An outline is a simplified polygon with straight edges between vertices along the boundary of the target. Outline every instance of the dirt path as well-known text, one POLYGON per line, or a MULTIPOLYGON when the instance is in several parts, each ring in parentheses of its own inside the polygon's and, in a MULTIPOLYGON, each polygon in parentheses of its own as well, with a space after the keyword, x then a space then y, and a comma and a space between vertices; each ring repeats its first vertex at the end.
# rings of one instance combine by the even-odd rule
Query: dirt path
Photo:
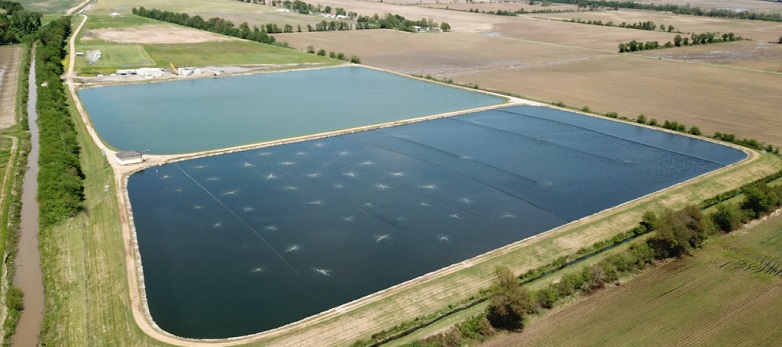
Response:
POLYGON ((69 9, 64 13, 67 15, 72 15, 74 14, 76 10, 81 9, 86 7, 88 3, 96 1, 97 0, 84 0, 84 1, 73 7, 69 9))

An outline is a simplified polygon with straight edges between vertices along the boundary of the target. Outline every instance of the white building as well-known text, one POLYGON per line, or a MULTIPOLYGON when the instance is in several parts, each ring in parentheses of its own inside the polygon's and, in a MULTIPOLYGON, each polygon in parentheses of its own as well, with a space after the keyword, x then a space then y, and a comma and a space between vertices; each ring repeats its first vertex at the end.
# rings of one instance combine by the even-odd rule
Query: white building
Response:
POLYGON ((162 77, 164 73, 162 68, 141 68, 137 69, 136 70, 137 75, 146 78, 158 77, 162 77))
POLYGON ((121 165, 128 165, 143 162, 143 154, 138 151, 123 151, 116 154, 116 161, 121 165))

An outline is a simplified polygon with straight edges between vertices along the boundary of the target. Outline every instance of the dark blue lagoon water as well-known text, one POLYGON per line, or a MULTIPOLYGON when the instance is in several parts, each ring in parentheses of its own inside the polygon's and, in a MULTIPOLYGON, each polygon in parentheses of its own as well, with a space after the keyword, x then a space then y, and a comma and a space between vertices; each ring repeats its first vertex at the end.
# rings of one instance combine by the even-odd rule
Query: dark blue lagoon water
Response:
POLYGON ((504 103, 504 98, 436 84, 360 67, 339 67, 335 68, 145 84, 123 85, 80 90, 79 95, 99 135, 108 145, 121 150, 139 150, 154 154, 186 153, 228 147, 388 122, 504 103))
POLYGON ((133 209, 151 314, 160 327, 176 335, 199 338, 227 337, 259 332, 290 323, 391 286, 741 160, 744 152, 701 140, 547 108, 521 106, 475 113, 439 120, 188 161, 151 168, 131 176, 128 189, 133 209))

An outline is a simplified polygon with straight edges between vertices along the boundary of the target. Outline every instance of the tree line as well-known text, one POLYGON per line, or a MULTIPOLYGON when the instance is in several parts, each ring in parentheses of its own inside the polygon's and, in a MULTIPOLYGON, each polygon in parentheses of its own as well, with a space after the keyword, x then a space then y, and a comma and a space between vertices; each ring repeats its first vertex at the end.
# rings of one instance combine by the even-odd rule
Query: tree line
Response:
POLYGON ((587 8, 591 10, 606 9, 611 9, 616 10, 620 8, 636 9, 669 12, 675 14, 724 18, 758 20, 782 22, 782 15, 778 13, 759 13, 747 11, 734 11, 730 9, 712 9, 708 10, 697 7, 692 7, 688 5, 683 6, 672 4, 664 4, 646 3, 631 1, 584 0, 550 0, 556 3, 572 4, 576 5, 580 8, 587 8))
MULTIPOLYGON (((327 15, 337 19, 332 21, 323 20, 315 25, 307 24, 307 31, 311 32, 316 31, 340 31, 355 30, 378 29, 394 29, 404 31, 413 32, 417 31, 416 27, 433 29, 437 28, 443 31, 450 31, 451 27, 448 23, 435 23, 432 19, 410 20, 400 15, 388 13, 382 17, 377 14, 370 16, 362 16, 355 12, 346 10, 340 7, 333 8, 330 6, 314 5, 297 0, 293 1, 285 0, 286 1, 274 0, 269 1, 263 0, 238 0, 236 1, 279 7, 301 14, 310 15, 327 15)), ((300 27, 298 32, 302 31, 300 27)))
MULTIPOLYGON (((255 26, 251 29, 245 21, 238 27, 231 21, 216 17, 205 20, 198 15, 191 17, 186 13, 178 13, 153 9, 149 10, 143 7, 132 8, 132 13, 139 16, 181 25, 225 35, 263 43, 271 44, 275 43, 275 38, 268 35, 265 27, 261 27, 255 26)), ((271 25, 267 29, 274 29, 271 25)))
POLYGON ((472 8, 467 10, 468 12, 505 16, 517 16, 521 14, 530 13, 556 13, 573 12, 569 10, 537 9, 534 9, 530 11, 526 10, 523 8, 516 10, 501 10, 503 9, 496 10, 481 10, 477 8, 472 8))
POLYGON ((5 13, 0 13, 0 45, 13 44, 22 42, 25 36, 31 35, 37 32, 41 25, 42 14, 38 12, 24 10, 24 6, 19 3, 10 1, 0 1, 0 9, 6 10, 5 13))
MULTIPOLYGON (((562 20, 566 22, 582 24, 604 26, 626 28, 642 30, 653 31, 658 27, 654 22, 650 21, 646 21, 635 23, 629 23, 623 22, 619 24, 616 24, 612 21, 604 22, 601 20, 582 20, 579 18, 573 18, 569 20, 562 20)), ((661 24, 659 27, 659 31, 664 32, 671 32, 682 33, 679 31, 675 31, 675 27, 672 25, 667 25, 661 24)))
POLYGON ((632 52, 657 49, 662 48, 668 48, 710 44, 739 41, 744 40, 744 38, 731 32, 722 34, 715 32, 708 32, 706 33, 692 33, 689 37, 677 34, 674 38, 673 42, 669 41, 662 45, 657 41, 648 41, 644 42, 633 40, 626 43, 618 43, 618 49, 619 53, 632 52))
POLYGON ((60 78, 64 71, 62 63, 67 54, 65 49, 66 41, 71 33, 71 17, 61 17, 42 28, 39 34, 40 45, 36 49, 37 112, 38 116, 37 122, 40 132, 40 148, 38 185, 39 219, 42 229, 60 222, 75 215, 81 210, 84 197, 83 179, 84 179, 79 156, 80 152, 75 127, 70 114, 65 88, 60 78))
MULTIPOLYGON (((777 155, 780 154, 779 147, 751 138, 738 138, 735 134, 716 132, 711 138, 722 141, 732 143, 753 149, 763 151, 777 155)), ((662 124, 655 118, 649 119, 645 114, 639 114, 634 121, 638 123, 662 128, 687 134, 699 136, 703 135, 699 127, 695 126, 688 127, 683 123, 676 121, 665 120, 662 124)), ((625 116, 621 116, 615 112, 607 112, 604 116, 611 118, 628 121, 634 120, 625 116)), ((589 106, 583 106, 580 111, 590 113, 589 106)), ((563 102, 557 102, 553 104, 562 107, 567 107, 563 102)))

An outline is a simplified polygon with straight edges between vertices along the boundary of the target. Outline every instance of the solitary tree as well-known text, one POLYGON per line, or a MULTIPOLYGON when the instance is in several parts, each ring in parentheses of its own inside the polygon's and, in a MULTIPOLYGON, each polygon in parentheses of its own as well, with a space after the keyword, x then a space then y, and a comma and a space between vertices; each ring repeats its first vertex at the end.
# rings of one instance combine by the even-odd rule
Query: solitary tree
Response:
MULTIPOLYGON (((443 21, 440 25, 440 29, 444 32, 449 32, 451 29, 450 25, 448 23, 444 22, 443 21)), ((780 43, 782 43, 782 37, 780 37, 780 43)))
POLYGON ((502 329, 513 330, 520 330, 523 326, 523 319, 525 315, 531 312, 532 306, 529 294, 525 288, 521 286, 518 280, 507 267, 498 267, 495 271, 495 291, 491 298, 487 311, 487 317, 493 327, 502 329))

